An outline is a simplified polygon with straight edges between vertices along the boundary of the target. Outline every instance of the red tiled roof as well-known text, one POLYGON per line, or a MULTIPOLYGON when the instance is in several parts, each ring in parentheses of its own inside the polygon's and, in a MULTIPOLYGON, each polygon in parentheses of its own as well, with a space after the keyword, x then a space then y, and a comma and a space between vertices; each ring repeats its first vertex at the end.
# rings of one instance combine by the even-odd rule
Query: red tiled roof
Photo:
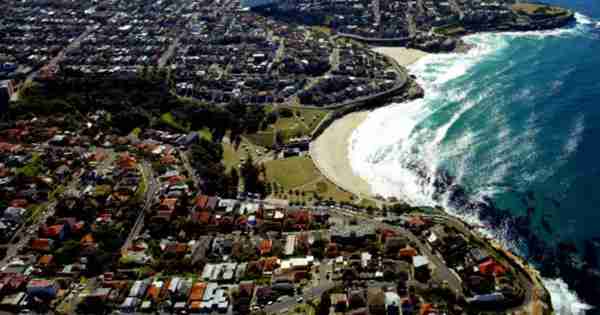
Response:
POLYGON ((31 245, 32 249, 37 250, 46 251, 50 249, 50 240, 48 239, 39 238, 41 239, 36 239, 32 240, 31 245))
POLYGON ((95 241, 91 233, 90 233, 86 235, 80 240, 80 244, 84 246, 90 246, 95 244, 95 241))
POLYGON ((278 260, 280 260, 276 257, 269 257, 271 258, 266 258, 262 260, 263 266, 263 270, 266 271, 271 271, 275 270, 278 266, 278 260))
POLYGON ((195 204, 197 208, 201 209, 205 209, 208 202, 208 199, 209 197, 205 195, 201 195, 197 197, 196 202, 195 204))
POLYGON ((211 217, 210 213, 209 213, 205 211, 200 211, 202 212, 197 212, 193 213, 192 218, 193 221, 204 224, 209 224, 210 222, 210 217, 211 217))
POLYGON ((401 249, 400 248, 399 253, 400 257, 413 257, 417 255, 417 250, 409 246, 406 247, 401 249))
POLYGON ((195 282, 191 289, 191 292, 189 297, 189 301, 193 302, 194 301, 201 301, 203 297, 204 293, 205 290, 207 286, 205 283, 201 282, 195 282))
POLYGON ((310 211, 304 210, 301 210, 297 211, 288 213, 288 217, 293 220, 297 222, 296 223, 300 224, 305 223, 310 223, 312 216, 310 211))
POLYGON ((435 310, 432 304, 429 304, 425 303, 421 305, 419 313, 421 315, 426 315, 431 313, 435 313, 435 310))
POLYGON ((150 298, 154 300, 156 300, 159 298, 160 292, 160 288, 154 285, 151 285, 149 289, 147 294, 148 298, 150 298))
POLYGON ((422 217, 416 216, 412 216, 408 222, 408 223, 413 226, 420 226, 425 225, 425 222, 420 218, 422 217))
POLYGON ((260 244, 259 248, 261 255, 264 255, 270 253, 272 248, 272 240, 262 240, 260 244))
POLYGON ((41 265, 47 266, 48 265, 52 262, 53 259, 53 255, 44 255, 39 259, 38 263, 41 265))
POLYGON ((62 224, 57 224, 46 228, 45 230, 44 228, 44 236, 49 237, 58 237, 63 230, 64 229, 64 225, 62 224))
POLYGON ((479 269, 480 273, 487 275, 492 275, 496 276, 504 274, 506 270, 503 266, 491 258, 489 258, 489 259, 483 262, 479 265, 479 269))
POLYGON ((175 157, 169 154, 164 156, 160 159, 161 164, 166 165, 175 164, 177 160, 176 159, 175 157))
POLYGON ((177 203, 177 199, 175 198, 166 198, 162 200, 160 204, 160 208, 164 210, 174 210, 177 203))
POLYGON ((253 294, 255 286, 254 283, 243 283, 239 285, 239 289, 240 293, 244 292, 247 296, 251 298, 253 294))
POLYGON ((11 207, 24 208, 27 206, 28 202, 26 199, 15 199, 11 201, 10 205, 11 207))

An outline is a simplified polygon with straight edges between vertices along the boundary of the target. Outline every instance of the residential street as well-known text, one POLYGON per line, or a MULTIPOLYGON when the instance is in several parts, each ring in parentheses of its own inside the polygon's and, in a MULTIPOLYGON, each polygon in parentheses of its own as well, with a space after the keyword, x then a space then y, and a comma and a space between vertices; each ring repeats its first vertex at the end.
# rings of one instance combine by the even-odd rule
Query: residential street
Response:
POLYGON ((129 235, 121 248, 122 251, 125 250, 131 246, 131 242, 137 237, 138 237, 142 230, 144 225, 144 220, 146 211, 148 211, 153 204, 154 200, 159 188, 159 184, 155 177, 153 172, 152 167, 146 160, 141 163, 141 168, 145 178, 147 185, 146 189, 144 207, 141 209, 137 219, 132 228, 129 235))

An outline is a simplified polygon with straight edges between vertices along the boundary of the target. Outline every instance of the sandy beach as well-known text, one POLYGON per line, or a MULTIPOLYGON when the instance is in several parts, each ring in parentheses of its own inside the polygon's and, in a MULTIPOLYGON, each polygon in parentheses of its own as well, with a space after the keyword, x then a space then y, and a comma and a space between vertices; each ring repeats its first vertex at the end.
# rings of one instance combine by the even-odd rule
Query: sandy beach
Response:
POLYGON ((421 58, 427 55, 427 53, 420 50, 413 49, 409 48, 399 47, 373 47, 372 50, 385 55, 392 58, 399 64, 403 66, 407 66, 417 61, 421 58))
POLYGON ((355 112, 347 115, 333 122, 316 140, 312 142, 310 151, 313 161, 322 174, 335 184, 343 189, 359 196, 367 197, 372 196, 369 185, 367 182, 353 172, 349 159, 349 140, 353 132, 368 116, 368 112, 355 112))
MULTIPOLYGON (((349 158, 349 142, 353 132, 367 117, 369 113, 365 111, 349 114, 335 121, 315 140, 311 143, 310 154, 315 164, 322 174, 338 186, 345 190, 362 197, 373 197, 369 183, 364 180, 353 171, 349 158)), ((418 50, 399 47, 376 47, 374 50, 395 59, 400 64, 405 66, 415 62, 420 58, 428 54, 418 50)))

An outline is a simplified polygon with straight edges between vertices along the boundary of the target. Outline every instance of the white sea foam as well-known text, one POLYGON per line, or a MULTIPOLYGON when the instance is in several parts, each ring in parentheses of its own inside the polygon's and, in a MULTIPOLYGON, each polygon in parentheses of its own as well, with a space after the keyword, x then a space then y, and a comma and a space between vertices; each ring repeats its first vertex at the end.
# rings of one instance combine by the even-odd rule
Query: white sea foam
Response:
POLYGON ((575 121, 574 124, 569 133, 569 137, 563 147, 562 151, 561 160, 567 160, 577 149, 582 138, 585 127, 585 116, 580 114, 575 121))
POLYGON ((501 34, 505 36, 514 37, 524 37, 541 39, 547 37, 558 37, 576 35, 581 35, 586 34, 590 27, 596 27, 600 26, 600 22, 595 21, 589 17, 579 13, 574 13, 575 21, 575 25, 570 27, 566 27, 549 30, 534 31, 516 32, 502 32, 501 34))
MULTIPOLYGON (((423 204, 431 204, 431 183, 427 178, 432 178, 439 162, 439 146, 454 123, 481 100, 465 100, 470 87, 447 90, 441 88, 449 82, 467 74, 469 70, 483 58, 508 47, 508 42, 499 34, 479 34, 466 37, 467 43, 475 45, 467 54, 447 54, 429 55, 410 67, 410 71, 416 75, 419 83, 427 91, 425 98, 402 104, 397 104, 374 111, 360 127, 353 133, 349 152, 352 165, 355 171, 370 182, 374 192, 384 196, 394 196, 423 204), (458 103, 459 107, 452 116, 432 133, 428 128, 419 129, 419 124, 425 121, 438 110, 444 110, 431 104, 440 99, 458 103), (420 171, 429 175, 424 178, 403 166, 410 164, 425 165, 420 171), (419 152, 413 152, 418 143, 423 144, 419 152)), ((459 142, 465 145, 465 151, 473 135, 464 134, 459 142)))
MULTIPOLYGON (((563 36, 581 33, 584 27, 589 27, 591 20, 577 13, 575 27, 549 31, 479 34, 465 37, 465 41, 475 47, 465 54, 446 54, 428 55, 409 67, 410 72, 415 74, 418 82, 427 92, 424 98, 406 103, 393 105, 373 111, 364 122, 354 131, 350 142, 349 157, 354 171, 369 182, 374 193, 384 196, 395 196, 418 205, 443 205, 451 213, 478 227, 481 232, 496 239, 505 247, 518 252, 519 244, 509 238, 510 226, 494 227, 482 225, 477 213, 466 213, 449 207, 443 196, 435 201, 433 195, 432 179, 441 162, 441 156, 463 155, 456 168, 458 181, 471 163, 469 159, 469 149, 477 139, 477 131, 463 130, 458 136, 454 135, 454 143, 442 149, 449 131, 462 117, 478 104, 478 100, 466 100, 472 86, 464 86, 463 81, 458 87, 448 88, 456 80, 469 75, 470 69, 484 58, 491 58, 507 47, 515 37, 524 37, 536 40, 544 37, 563 36), (454 113, 429 129, 430 119, 438 112, 446 109, 447 104, 455 102, 454 113)), ((544 281, 551 293, 554 306, 558 314, 579 314, 587 308, 561 279, 544 281)), ((518 140, 525 141, 524 146, 517 148, 509 129, 500 129, 497 136, 501 145, 500 150, 522 150, 521 154, 537 151, 532 146, 537 132, 535 127, 536 119, 535 114, 528 119, 525 133, 518 140), (514 141, 505 141, 508 137, 514 141)), ((488 180, 489 185, 484 184, 475 197, 481 201, 498 189, 493 183, 501 183, 511 166, 511 160, 499 154, 494 157, 488 180)), ((569 153, 576 149, 584 127, 582 122, 575 124, 570 142, 565 144, 563 151, 569 153)), ((533 174, 530 176, 547 176, 547 174, 533 174)), ((524 90, 522 97, 530 97, 524 90)), ((506 119, 499 114, 496 119, 506 119)))
POLYGON ((554 310, 556 314, 563 315, 583 315, 587 310, 591 310, 593 307, 581 302, 577 295, 573 292, 569 290, 568 285, 561 279, 543 279, 543 283, 550 293, 554 310))
POLYGON ((591 25, 598 24, 592 18, 580 13, 576 12, 574 15, 577 23, 579 24, 586 25, 591 25))

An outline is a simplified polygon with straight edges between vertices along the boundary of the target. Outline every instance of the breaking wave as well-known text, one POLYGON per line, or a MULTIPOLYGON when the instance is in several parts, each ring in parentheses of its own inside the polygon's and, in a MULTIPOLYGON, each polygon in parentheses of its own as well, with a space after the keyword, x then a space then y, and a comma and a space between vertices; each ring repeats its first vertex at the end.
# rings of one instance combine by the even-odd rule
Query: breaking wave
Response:
MULTIPOLYGON (((467 213, 457 210, 448 203, 447 196, 436 196, 435 179, 440 169, 450 168, 457 183, 462 183, 464 175, 469 167, 478 161, 471 148, 483 141, 488 141, 482 131, 464 124, 463 117, 470 115, 479 115, 477 108, 485 105, 480 102, 494 94, 494 87, 483 88, 475 86, 470 77, 470 69, 484 60, 494 59, 510 48, 510 42, 516 38, 525 38, 534 40, 550 37, 579 35, 596 23, 584 15, 576 14, 577 23, 572 27, 549 31, 494 33, 470 35, 463 39, 474 47, 465 54, 444 54, 428 55, 409 67, 410 72, 415 74, 418 82, 426 92, 424 98, 401 104, 394 104, 373 111, 368 117, 353 133, 349 141, 349 158, 353 171, 370 183, 373 192, 384 197, 394 197, 419 205, 441 205, 451 213, 476 226, 481 226, 481 232, 496 239, 506 247, 520 253, 520 244, 510 236, 510 227, 506 224, 492 228, 481 223, 477 213, 467 213), (449 159, 455 162, 451 165, 445 165, 449 159)), ((495 125, 498 129, 495 139, 495 157, 490 161, 485 161, 489 166, 489 177, 482 179, 472 197, 483 202, 490 196, 502 190, 502 185, 493 185, 503 182, 512 165, 513 156, 501 153, 513 151, 520 158, 531 158, 537 150, 534 139, 539 131, 536 127, 537 118, 535 112, 527 119, 524 133, 519 136, 513 136, 510 129, 503 127, 507 118, 491 109, 495 125)), ((545 283, 551 293, 554 307, 558 314, 573 315, 581 314, 590 307, 581 302, 561 279, 545 279, 545 283)), ((583 118, 578 118, 571 130, 571 137, 563 146, 561 156, 565 159, 576 150, 585 126, 583 118)), ((554 172, 549 168, 522 175, 525 181, 550 177, 554 172)), ((491 75, 507 75, 515 66, 511 60, 491 75)), ((524 101, 534 97, 532 90, 525 88, 514 96, 524 101)), ((563 84, 554 80, 551 87, 558 90, 563 84)))
POLYGON ((560 279, 543 279, 543 283, 550 293, 552 298, 552 303, 556 314, 565 315, 582 315, 592 308, 588 305, 580 301, 576 294, 570 291, 566 283, 560 279))

